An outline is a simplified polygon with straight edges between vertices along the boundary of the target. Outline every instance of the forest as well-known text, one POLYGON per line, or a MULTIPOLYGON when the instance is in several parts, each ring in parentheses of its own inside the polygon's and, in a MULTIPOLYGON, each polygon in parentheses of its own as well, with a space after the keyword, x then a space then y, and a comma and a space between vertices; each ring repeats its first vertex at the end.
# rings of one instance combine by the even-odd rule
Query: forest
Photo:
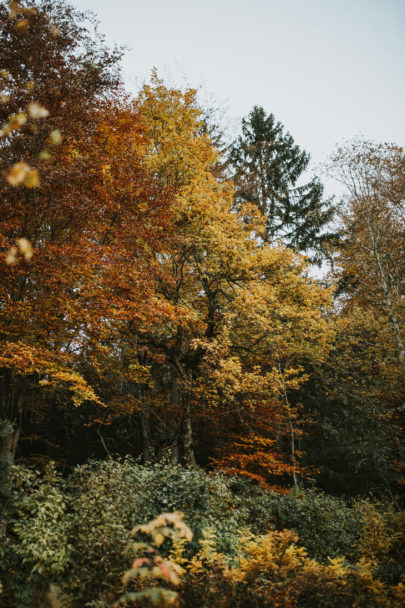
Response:
POLYGON ((323 169, 343 193, 326 199, 321 178, 310 173, 310 157, 275 116, 257 104, 243 120, 238 137, 227 133, 213 108, 202 104, 197 90, 171 87, 153 69, 149 80, 134 96, 126 90, 121 72, 122 49, 108 46, 93 17, 60 0, 0 1, 0 608, 171 606, 201 608, 399 608, 405 605, 404 415, 405 409, 405 153, 399 145, 358 138, 337 147, 323 169))

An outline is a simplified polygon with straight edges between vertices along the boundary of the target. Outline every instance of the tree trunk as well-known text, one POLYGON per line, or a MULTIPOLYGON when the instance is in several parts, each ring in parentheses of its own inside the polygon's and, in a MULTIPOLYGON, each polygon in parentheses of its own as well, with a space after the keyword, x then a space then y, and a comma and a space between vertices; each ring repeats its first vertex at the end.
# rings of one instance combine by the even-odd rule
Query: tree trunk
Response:
POLYGON ((4 437, 3 438, 0 447, 0 457, 5 458, 12 464, 14 463, 17 447, 21 429, 18 427, 14 426, 13 430, 4 437))
POLYGON ((191 420, 191 408, 189 391, 186 391, 183 398, 182 417, 180 427, 180 434, 181 460, 184 465, 192 468, 196 466, 196 464, 193 447, 192 427, 191 420))
POLYGON ((376 232, 369 217, 366 217, 366 222, 374 260, 381 289, 383 294, 384 308, 392 328, 397 352, 397 356, 402 370, 402 374, 405 382, 405 346, 401 334, 399 321, 394 311, 395 310, 391 295, 391 291, 389 286, 389 282, 382 261, 381 263, 380 253, 375 232, 376 232))
POLYGON ((143 464, 149 464, 153 459, 154 453, 153 446, 151 441, 150 422, 150 414, 148 408, 144 405, 141 414, 141 420, 142 442, 142 458, 143 464))
POLYGON ((22 416, 27 392, 27 377, 15 376, 7 370, 4 371, 2 382, 0 419, 9 423, 7 432, 4 427, 3 432, 0 436, 0 456, 7 459, 13 464, 14 462, 20 436, 22 416))
POLYGON ((179 427, 178 440, 180 462, 185 466, 193 468, 196 464, 193 446, 193 439, 191 417, 191 392, 193 373, 191 369, 187 369, 183 364, 180 359, 174 356, 172 361, 178 380, 176 393, 181 409, 181 418, 179 427))

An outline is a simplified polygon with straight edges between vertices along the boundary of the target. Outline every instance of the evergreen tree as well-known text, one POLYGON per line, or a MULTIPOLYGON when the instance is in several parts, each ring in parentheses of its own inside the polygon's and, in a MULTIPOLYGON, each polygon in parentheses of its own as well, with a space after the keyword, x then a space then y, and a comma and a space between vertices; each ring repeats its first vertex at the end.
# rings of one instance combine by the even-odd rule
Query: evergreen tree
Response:
POLYGON ((284 133, 284 126, 274 118, 273 114, 267 116, 263 108, 255 106, 247 118, 242 120, 242 135, 230 146, 228 162, 236 188, 235 203, 239 207, 248 202, 256 205, 267 218, 265 240, 272 242, 279 239, 287 246, 297 251, 314 250, 319 255, 325 242, 333 236, 324 230, 333 217, 334 209, 329 201, 322 201, 324 187, 316 177, 304 185, 298 185, 299 179, 307 168, 310 158, 308 153, 300 149, 288 132, 284 133))

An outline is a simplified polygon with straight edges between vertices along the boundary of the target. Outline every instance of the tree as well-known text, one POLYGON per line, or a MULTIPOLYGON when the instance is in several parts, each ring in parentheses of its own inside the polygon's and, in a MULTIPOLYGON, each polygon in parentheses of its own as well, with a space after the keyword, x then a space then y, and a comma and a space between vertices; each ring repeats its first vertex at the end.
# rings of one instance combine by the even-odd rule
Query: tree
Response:
POLYGON ((153 179, 170 190, 174 197, 169 207, 169 221, 173 231, 171 241, 155 255, 156 297, 167 312, 154 326, 134 321, 128 329, 134 337, 132 361, 149 368, 153 385, 146 388, 146 401, 151 404, 160 392, 159 418, 165 420, 169 430, 166 441, 185 464, 193 466, 198 435, 193 427, 203 416, 215 418, 219 427, 222 414, 232 408, 236 408, 243 423, 249 426, 249 420, 257 419, 256 429, 259 436, 264 427, 280 440, 291 432, 283 389, 300 384, 300 361, 307 356, 316 358, 326 347, 329 329, 322 313, 331 295, 305 277, 304 262, 290 251, 258 242, 255 235, 263 229, 261 214, 253 205, 239 212, 231 210, 233 193, 229 185, 216 180, 211 170, 217 159, 216 151, 200 127, 200 114, 193 91, 182 92, 168 89, 155 76, 151 84, 144 88, 136 104, 145 122, 152 146, 146 150, 145 163, 153 179), (249 208, 251 223, 247 225, 244 213, 249 208))
POLYGON ((110 52, 97 42, 83 23, 85 16, 62 2, 35 2, 28 10, 18 2, 0 3, 0 52, 2 59, 2 101, 0 113, 5 125, 1 132, 2 167, 6 172, 1 184, 0 247, 4 254, 1 259, 0 320, 1 357, 0 362, 0 418, 12 421, 14 430, 3 437, 1 452, 13 459, 27 404, 38 403, 39 396, 56 386, 79 402, 88 399, 98 400, 95 394, 77 370, 76 352, 83 337, 83 312, 89 305, 89 295, 83 291, 83 284, 94 284, 94 233, 89 235, 88 224, 100 228, 100 214, 87 194, 90 190, 84 158, 71 154, 70 144, 76 136, 88 137, 92 129, 92 114, 105 93, 116 89, 120 81, 116 68, 120 52, 110 52), (34 167, 33 180, 20 180, 21 168, 34 167), (60 146, 63 135, 66 141, 60 146))
MULTIPOLYGON (((2 442, 2 451, 14 455, 18 436, 28 412, 39 413, 86 402, 104 406, 106 425, 113 417, 132 418, 135 437, 147 462, 156 449, 172 448, 174 457, 192 467, 199 441, 195 427, 204 417, 219 427, 233 407, 238 413, 233 426, 275 446, 273 463, 286 472, 296 471, 294 440, 295 411, 288 403, 288 391, 303 383, 302 360, 320 357, 327 347, 329 327, 323 313, 329 305, 330 293, 306 277, 304 261, 285 247, 271 246, 256 239, 264 228, 260 210, 246 202, 241 209, 232 209, 233 188, 216 177, 218 155, 207 132, 193 91, 168 90, 155 74, 133 102, 124 95, 113 67, 118 57, 101 51, 81 23, 81 15, 60 3, 38 3, 24 25, 27 42, 21 42, 20 7, 4 28, 11 48, 5 91, 10 112, 21 119, 12 118, 2 140, 6 173, 1 185, 4 200, 0 229, 2 251, 0 307, 2 417, 12 420, 16 429, 2 442), (27 161, 37 179, 13 183, 15 165, 27 161), (25 96, 24 79, 32 74, 37 78, 36 97, 25 96), (24 55, 39 45, 40 53, 24 55), (42 110, 32 115, 32 103, 42 110)), ((75 416, 75 428, 82 423, 81 415, 75 416)))
POLYGON ((387 492, 401 489, 396 483, 403 479, 404 457, 403 448, 401 411, 405 393, 386 321, 378 312, 352 304, 337 310, 331 321, 335 327, 335 336, 328 354, 323 360, 308 368, 309 382, 301 389, 299 397, 311 422, 306 428, 302 443, 305 454, 304 462, 313 466, 319 471, 319 484, 328 492, 348 494, 387 492))
POLYGON ((404 154, 402 149, 392 144, 377 144, 361 140, 356 140, 336 150, 329 165, 330 173, 347 187, 341 213, 341 240, 336 252, 334 279, 338 285, 336 304, 336 339, 328 357, 322 365, 312 370, 312 385, 304 389, 303 400, 316 423, 313 434, 309 436, 309 448, 311 461, 323 471, 323 480, 330 489, 344 491, 388 490, 394 480, 403 482, 404 457, 403 446, 405 380, 404 353, 405 325, 405 261, 404 154))
POLYGON ((228 163, 235 186, 235 203, 239 208, 248 202, 257 206, 266 219, 265 239, 272 244, 279 239, 287 246, 298 252, 314 250, 319 254, 324 243, 333 236, 326 231, 335 211, 329 201, 322 201, 323 187, 318 179, 314 178, 308 183, 300 185, 300 179, 308 166, 310 158, 308 154, 300 149, 289 133, 284 133, 283 125, 276 121, 273 113, 267 117, 263 108, 255 106, 247 118, 242 120, 242 135, 230 146, 228 163))
POLYGON ((397 358, 405 382, 405 214, 405 181, 404 177, 405 157, 403 149, 391 144, 383 144, 377 145, 367 141, 356 140, 346 147, 338 148, 331 160, 331 174, 344 184, 347 190, 347 200, 342 216, 344 244, 338 257, 343 282, 347 287, 347 295, 350 301, 357 302, 366 308, 371 308, 384 315, 391 328, 393 344, 396 350, 397 358))

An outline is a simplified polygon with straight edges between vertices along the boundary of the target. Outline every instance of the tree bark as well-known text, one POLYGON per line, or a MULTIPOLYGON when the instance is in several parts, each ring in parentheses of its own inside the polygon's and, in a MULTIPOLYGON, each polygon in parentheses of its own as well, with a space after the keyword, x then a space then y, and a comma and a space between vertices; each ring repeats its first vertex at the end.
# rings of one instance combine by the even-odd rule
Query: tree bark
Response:
POLYGON ((184 465, 191 468, 195 467, 196 463, 193 446, 193 441, 191 417, 191 408, 189 391, 187 390, 183 396, 182 413, 182 417, 180 427, 180 432, 181 460, 184 465))
POLYGON ((148 409, 145 405, 141 412, 141 421, 142 443, 142 458, 143 464, 149 464, 153 459, 154 453, 153 446, 151 441, 150 422, 150 414, 148 409))
POLYGON ((0 456, 9 460, 12 465, 14 463, 18 442, 21 430, 20 427, 14 427, 13 431, 5 436, 1 442, 0 451, 0 456))
POLYGON ((8 421, 12 427, 9 432, 4 434, 0 442, 0 455, 9 460, 12 465, 14 462, 21 430, 21 424, 22 416, 25 404, 27 389, 27 377, 14 376, 6 369, 2 379, 2 398, 0 418, 5 421, 8 421))
POLYGON ((366 221, 372 252, 383 297, 384 307, 392 328, 397 352, 397 356, 402 370, 402 374, 405 382, 405 346, 401 334, 399 322, 395 313, 387 276, 381 261, 379 249, 376 235, 369 217, 366 217, 366 221))

